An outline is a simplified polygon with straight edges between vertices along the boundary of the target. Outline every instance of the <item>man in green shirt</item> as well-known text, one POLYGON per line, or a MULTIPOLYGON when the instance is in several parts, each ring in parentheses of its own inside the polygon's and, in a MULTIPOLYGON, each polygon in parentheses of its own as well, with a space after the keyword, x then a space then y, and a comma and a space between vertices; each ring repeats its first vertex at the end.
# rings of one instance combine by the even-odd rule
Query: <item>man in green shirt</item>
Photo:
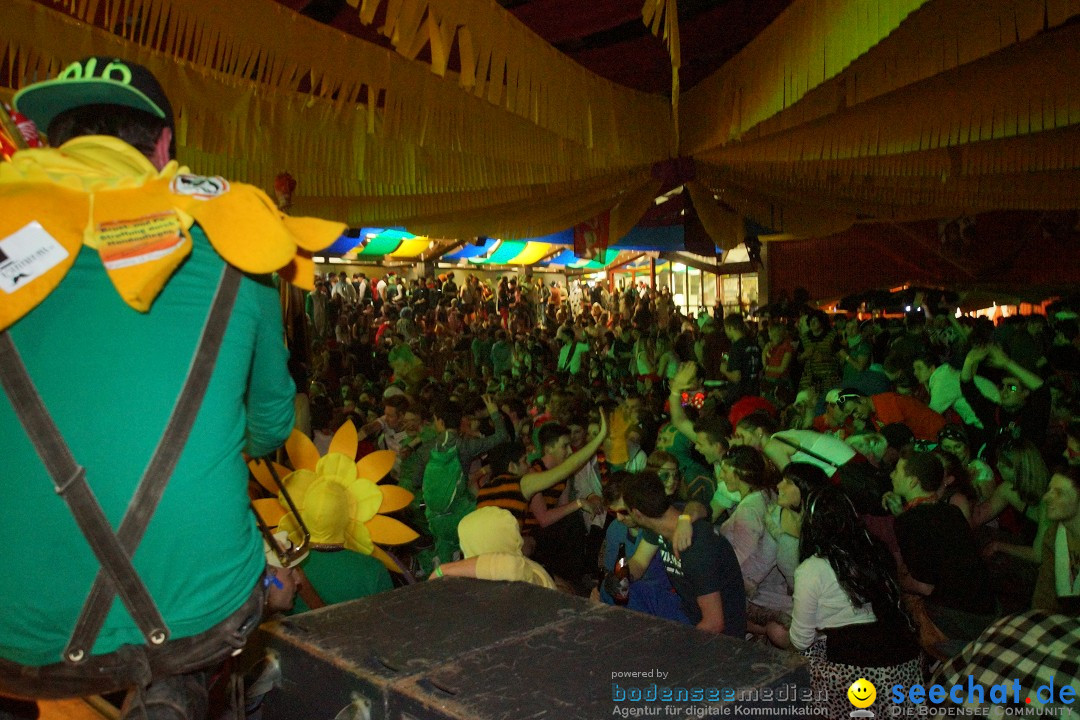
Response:
POLYGON ((23 89, 15 102, 62 150, 23 150, 0 169, 0 242, 9 256, 39 249, 23 289, 4 300, 22 311, 0 327, 5 357, 23 365, 30 380, 19 387, 6 361, 0 411, 6 477, 0 488, 6 528, 19 550, 7 554, 4 569, 13 581, 0 596, 0 694, 59 698, 134 688, 152 717, 156 706, 182 708, 188 718, 204 716, 206 699, 197 674, 175 675, 231 655, 257 623, 265 595, 263 545, 247 500, 247 470, 241 452, 260 457, 278 447, 292 430, 294 385, 290 378, 277 290, 267 278, 241 274, 239 270, 270 272, 264 261, 278 239, 295 238, 276 209, 247 204, 261 192, 248 186, 191 175, 172 161, 172 113, 162 88, 145 68, 106 56, 73 63, 59 78, 23 89), (86 473, 57 481, 55 453, 41 447, 41 432, 28 429, 24 388, 31 383, 78 467, 86 473), (184 422, 173 412, 190 370, 212 368, 189 433, 170 443, 161 439, 167 425, 184 422), (180 453, 156 504, 132 498, 159 445, 180 453), (105 518, 96 553, 74 519, 80 505, 70 493, 87 488, 105 518), (205 356, 195 352, 211 316, 226 322, 219 352, 205 356), (116 598, 114 577, 134 577, 148 603, 116 598), (137 526, 128 505, 153 508, 146 528, 132 540, 121 528, 137 526), (83 608, 92 587, 103 587, 99 626, 83 608), (254 244, 230 236, 247 227, 254 239, 270 226, 280 234, 254 244), (175 640, 200 649, 180 671, 175 640), (210 312, 231 282, 237 288, 232 306, 210 312), (146 619, 153 614, 162 624, 148 633, 146 619), (99 550, 113 542, 122 560, 99 550), (39 302, 19 303, 34 288, 39 302))

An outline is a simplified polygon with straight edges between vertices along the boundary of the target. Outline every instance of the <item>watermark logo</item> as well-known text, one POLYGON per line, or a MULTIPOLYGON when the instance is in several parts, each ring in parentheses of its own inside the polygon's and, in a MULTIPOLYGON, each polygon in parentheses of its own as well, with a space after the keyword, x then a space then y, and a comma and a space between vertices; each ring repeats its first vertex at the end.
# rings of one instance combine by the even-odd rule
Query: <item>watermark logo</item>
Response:
POLYGON ((850 686, 847 692, 847 696, 852 705, 858 709, 849 715, 853 718, 871 718, 875 717, 874 713, 866 709, 874 703, 877 697, 876 687, 870 682, 863 678, 859 678, 850 686))

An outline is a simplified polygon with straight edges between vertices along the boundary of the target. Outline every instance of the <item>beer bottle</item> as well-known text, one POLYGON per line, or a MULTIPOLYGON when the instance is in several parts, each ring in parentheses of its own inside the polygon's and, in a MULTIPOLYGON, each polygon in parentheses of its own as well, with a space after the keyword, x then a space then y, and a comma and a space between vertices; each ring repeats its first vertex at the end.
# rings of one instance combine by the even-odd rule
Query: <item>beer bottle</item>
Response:
POLYGON ((624 606, 629 602, 630 579, 630 575, 626 557, 625 543, 620 543, 617 557, 613 573, 615 577, 615 592, 612 593, 613 599, 616 605, 624 606))

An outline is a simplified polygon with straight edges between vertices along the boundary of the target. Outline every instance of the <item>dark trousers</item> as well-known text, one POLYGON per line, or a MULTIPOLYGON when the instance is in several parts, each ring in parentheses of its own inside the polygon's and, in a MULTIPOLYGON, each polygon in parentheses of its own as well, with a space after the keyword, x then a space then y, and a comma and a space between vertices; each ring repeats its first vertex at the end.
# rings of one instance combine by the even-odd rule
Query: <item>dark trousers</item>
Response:
POLYGON ((562 578, 577 588, 588 568, 586 560, 586 548, 587 532, 580 512, 575 512, 544 528, 538 528, 534 533, 537 545, 534 559, 546 568, 551 575, 562 578))

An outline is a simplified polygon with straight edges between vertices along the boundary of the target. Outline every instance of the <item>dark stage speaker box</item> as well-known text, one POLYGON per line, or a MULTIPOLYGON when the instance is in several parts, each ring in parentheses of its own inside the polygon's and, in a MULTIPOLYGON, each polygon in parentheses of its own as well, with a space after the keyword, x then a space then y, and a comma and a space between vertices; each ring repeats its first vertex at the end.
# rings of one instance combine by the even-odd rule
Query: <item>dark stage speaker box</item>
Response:
POLYGON ((521 583, 490 582, 455 578, 423 583, 299 615, 263 626, 261 639, 281 660, 282 684, 265 698, 263 717, 267 720, 326 720, 369 717, 373 720, 514 720, 546 717, 552 720, 599 720, 612 717, 702 717, 731 715, 735 706, 790 707, 802 705, 810 691, 809 674, 803 659, 740 640, 700 632, 694 628, 521 583))

